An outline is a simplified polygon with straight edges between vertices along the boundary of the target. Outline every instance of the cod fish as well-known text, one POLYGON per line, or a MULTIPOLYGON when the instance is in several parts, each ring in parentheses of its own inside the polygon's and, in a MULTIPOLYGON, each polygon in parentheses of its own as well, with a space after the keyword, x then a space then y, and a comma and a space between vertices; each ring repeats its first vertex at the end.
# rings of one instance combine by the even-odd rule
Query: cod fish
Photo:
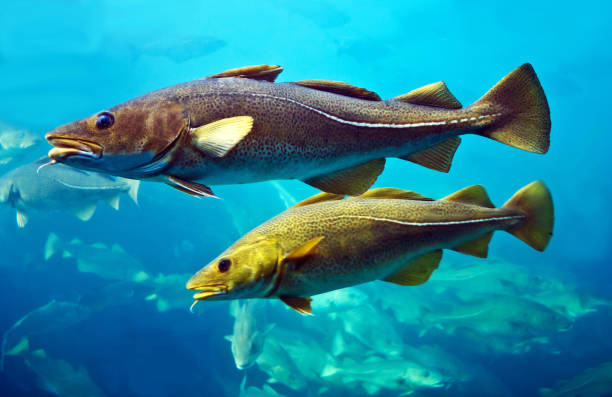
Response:
POLYGON ((41 140, 39 137, 25 130, 16 128, 1 122, 0 123, 0 165, 7 164, 14 160, 21 158, 26 152, 39 144, 41 140))
POLYGON ((16 210, 16 219, 18 227, 25 227, 29 219, 29 214, 33 211, 72 210, 79 219, 86 221, 93 217, 98 201, 104 200, 115 209, 119 209, 119 197, 121 193, 127 193, 133 201, 137 202, 139 180, 122 179, 102 174, 87 172, 63 165, 59 165, 52 167, 41 167, 48 161, 44 158, 12 170, 0 178, 0 201, 9 205, 16 210))
POLYGON ((443 249, 450 249, 479 257, 487 257, 489 242, 495 230, 506 230, 537 250, 543 251, 551 238, 554 223, 552 197, 543 182, 536 181, 520 190, 500 208, 495 208, 482 186, 477 185, 466 188, 440 200, 433 200, 414 192, 391 188, 373 189, 360 196, 342 200, 342 195, 321 193, 301 202, 249 232, 191 278, 186 285, 188 289, 198 291, 193 298, 215 300, 277 297, 290 307, 301 313, 311 313, 310 296, 375 280, 382 280, 401 285, 419 285, 427 281, 440 262, 443 249))
POLYGON ((258 329, 258 319, 263 320, 264 311, 263 303, 258 301, 250 300, 240 301, 232 301, 230 307, 230 313, 234 318, 233 334, 224 337, 231 343, 231 349, 236 367, 241 370, 249 368, 253 365, 263 350, 265 338, 274 325, 270 324, 264 329, 258 329))
POLYGON ((478 134, 527 151, 545 153, 549 148, 550 118, 546 97, 531 65, 525 64, 513 71, 471 106, 464 108, 442 82, 431 84, 403 95, 384 101, 374 92, 337 81, 313 80, 282 83, 273 82, 283 69, 279 66, 260 65, 233 69, 201 79, 158 90, 57 128, 47 133, 46 139, 55 147, 48 152, 52 160, 76 167, 134 179, 147 179, 164 182, 179 190, 195 196, 214 196, 208 185, 237 184, 279 179, 297 179, 328 193, 359 195, 369 188, 383 170, 386 157, 397 157, 440 171, 448 172, 461 134, 478 134))
POLYGON ((574 397, 578 396, 601 397, 609 397, 612 393, 612 360, 601 364, 595 367, 589 368, 572 378, 564 380, 558 381, 554 388, 539 388, 540 396, 551 397, 574 397))

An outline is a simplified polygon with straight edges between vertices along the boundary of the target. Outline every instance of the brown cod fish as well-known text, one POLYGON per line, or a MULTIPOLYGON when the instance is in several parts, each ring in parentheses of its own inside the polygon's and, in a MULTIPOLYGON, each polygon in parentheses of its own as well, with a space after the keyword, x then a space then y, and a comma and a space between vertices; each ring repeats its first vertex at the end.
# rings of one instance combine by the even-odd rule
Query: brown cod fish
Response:
POLYGON ((443 82, 435 83, 383 102, 376 93, 341 82, 320 80, 272 83, 283 68, 276 66, 261 65, 235 69, 197 80, 154 91, 83 119, 58 127, 45 136, 54 147, 48 154, 52 160, 83 169, 107 173, 128 178, 158 180, 194 196, 213 196, 209 185, 247 183, 275 179, 297 179, 329 193, 356 195, 366 192, 383 170, 386 157, 398 157, 440 171, 448 172, 462 133, 478 134, 527 151, 545 153, 549 146, 550 119, 548 103, 531 64, 524 64, 510 73, 473 105, 463 108, 443 82))
POLYGON ((552 198, 544 183, 537 181, 521 189, 500 208, 494 208, 483 187, 478 185, 468 187, 440 200, 433 200, 413 192, 391 188, 373 189, 360 196, 343 199, 342 195, 320 193, 292 207, 246 234, 191 278, 186 285, 188 289, 198 291, 194 296, 195 300, 219 300, 253 298, 279 298, 286 304, 300 313, 311 313, 310 296, 375 280, 381 280, 402 285, 418 285, 427 281, 440 262, 443 249, 450 249, 479 257, 486 257, 490 240, 494 231, 505 230, 539 251, 543 251, 551 238, 554 220, 552 198))

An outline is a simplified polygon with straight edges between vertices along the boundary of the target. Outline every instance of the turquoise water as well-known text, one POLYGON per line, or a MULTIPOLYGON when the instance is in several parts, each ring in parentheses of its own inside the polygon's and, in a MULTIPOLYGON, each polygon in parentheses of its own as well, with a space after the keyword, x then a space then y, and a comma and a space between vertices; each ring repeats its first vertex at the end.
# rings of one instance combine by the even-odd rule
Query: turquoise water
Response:
MULTIPOLYGON (((487 261, 449 253, 440 265, 440 275, 421 287, 403 287, 377 282, 359 288, 362 299, 348 298, 342 311, 303 318, 274 301, 268 303, 258 325, 276 323, 265 342, 288 347, 281 358, 270 346, 261 360, 246 371, 237 369, 225 335, 233 333, 228 302, 202 302, 190 313, 191 293, 183 288, 188 278, 249 229, 317 191, 297 181, 212 187, 221 200, 192 198, 161 184, 142 182, 137 206, 123 194, 119 212, 101 202, 92 218, 84 223, 68 211, 34 213, 25 228, 17 228, 13 207, 0 207, 0 300, 0 330, 7 330, 31 311, 32 327, 9 332, 9 351, 27 337, 29 347, 8 354, 0 378, 0 394, 13 396, 80 395, 95 388, 93 395, 136 396, 238 395, 245 371, 248 386, 261 387, 271 376, 278 381, 269 384, 282 395, 398 395, 411 390, 417 395, 538 395, 538 390, 612 360, 609 257, 611 232, 607 208, 612 188, 607 169, 608 97, 612 56, 607 50, 612 34, 609 23, 610 7, 606 2, 588 1, 578 4, 559 2, 402 1, 390 2, 263 1, 259 2, 22 0, 4 4, 0 16, 0 121, 42 137, 46 131, 153 90, 244 65, 279 64, 285 69, 277 81, 324 79, 345 81, 371 90, 386 99, 442 79, 464 105, 472 103, 512 69, 527 61, 534 66, 549 101, 552 116, 551 149, 545 156, 527 153, 478 136, 465 136, 448 175, 392 158, 375 186, 393 186, 440 198, 471 184, 482 184, 498 206, 528 182, 541 178, 551 188, 555 204, 555 234, 545 253, 536 252, 506 233, 495 233, 487 261), (100 276, 100 271, 86 271, 80 261, 116 267, 127 264, 150 277, 145 283, 123 275, 100 276), (413 366, 444 375, 443 387, 429 387, 397 370, 413 366), (536 320, 543 306, 566 318, 572 328, 536 320), (62 241, 58 253, 45 260, 43 252, 52 232, 62 241), (441 319, 464 310, 475 319, 460 322, 441 319), (395 363, 389 379, 383 377, 383 365, 371 357, 395 363), (489 278, 474 275, 484 267, 502 269, 489 278), (501 296, 524 300, 522 306, 504 305, 501 296), (100 246, 105 253, 118 244, 124 252, 94 256, 100 246), (272 374, 270 359, 292 376, 272 374), (497 304, 502 314, 474 315, 497 304), (464 269, 469 278, 450 277, 450 270, 464 269), (368 362, 381 369, 364 380, 368 362), (58 309, 51 301, 71 303, 58 309), (340 337, 347 351, 339 352, 340 337), (374 314, 380 320, 363 322, 374 314), (86 387, 67 386, 78 381, 86 387)), ((2 174, 45 154, 49 147, 44 141, 1 167, 2 174)), ((590 370, 586 384, 606 383, 605 374, 590 370)), ((579 395, 597 395, 593 386, 579 395)), ((604 388, 600 395, 612 395, 612 387, 604 388)))

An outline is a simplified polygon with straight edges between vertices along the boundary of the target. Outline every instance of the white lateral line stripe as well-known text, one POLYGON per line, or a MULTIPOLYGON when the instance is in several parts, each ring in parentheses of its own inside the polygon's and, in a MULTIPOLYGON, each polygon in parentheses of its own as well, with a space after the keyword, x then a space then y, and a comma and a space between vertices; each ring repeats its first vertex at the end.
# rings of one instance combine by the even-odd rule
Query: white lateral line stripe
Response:
MULTIPOLYGON (((374 123, 352 121, 343 119, 295 100, 288 98, 284 98, 266 94, 249 93, 245 95, 270 98, 290 102, 319 114, 327 118, 341 123, 360 127, 383 128, 414 128, 428 126, 437 126, 449 124, 454 124, 460 122, 466 122, 469 120, 476 120, 476 117, 469 118, 465 118, 458 120, 446 120, 440 121, 422 122, 403 124, 396 124, 374 123)), ((496 113, 494 114, 490 114, 479 116, 479 118, 494 117, 500 116, 502 113, 496 113)))
POLYGON ((411 226, 439 226, 456 225, 469 224, 484 223, 494 221, 498 221, 520 219, 524 218, 524 216, 517 215, 513 216, 495 217, 482 219, 478 219, 459 221, 424 222, 406 222, 392 219, 384 218, 380 218, 371 216, 349 215, 341 215, 334 217, 325 219, 352 218, 363 219, 370 220, 393 223, 402 225, 411 226))

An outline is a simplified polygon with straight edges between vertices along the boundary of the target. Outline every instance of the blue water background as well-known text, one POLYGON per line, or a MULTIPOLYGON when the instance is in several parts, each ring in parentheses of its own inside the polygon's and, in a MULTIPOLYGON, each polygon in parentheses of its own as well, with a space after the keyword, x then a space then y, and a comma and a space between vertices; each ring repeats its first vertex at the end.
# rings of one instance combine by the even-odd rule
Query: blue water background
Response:
MULTIPOLYGON (((555 235, 546 253, 538 253, 505 233, 496 233, 489 250, 493 256, 535 268, 553 268, 593 294, 610 299, 612 225, 609 206, 612 192, 609 164, 610 103, 612 59, 610 17, 612 9, 608 2, 513 1, 509 2, 463 1, 257 1, 116 1, 22 0, 3 3, 0 19, 0 120, 44 135, 46 131, 150 91, 239 66, 267 63, 284 66, 279 82, 318 78, 345 81, 374 91, 386 99, 442 79, 465 106, 476 100, 504 75, 524 62, 532 62, 548 97, 552 119, 551 148, 547 155, 530 154, 478 136, 465 136, 448 175, 392 158, 376 185, 411 189, 431 197, 441 197, 473 183, 485 186, 494 203, 500 205, 519 188, 536 179, 543 179, 553 193, 556 216, 555 235), (212 53, 181 61, 166 55, 142 53, 143 46, 155 39, 171 40, 191 35, 206 35, 224 40, 228 44, 212 53)), ((217 255, 239 236, 227 207, 217 199, 198 200, 160 184, 142 183, 138 207, 124 199, 119 213, 102 205, 87 224, 67 214, 39 218, 22 231, 16 227, 12 209, 0 208, 0 331, 8 328, 21 316, 53 298, 75 300, 99 286, 99 280, 66 267, 59 259, 43 262, 42 249, 49 233, 90 242, 119 243, 153 273, 193 273, 217 255), (196 248, 183 255, 180 250, 186 240, 196 248)), ((109 396, 162 396, 219 395, 227 385, 236 390, 243 375, 235 369, 228 346, 221 338, 232 329, 226 303, 214 303, 204 316, 191 316, 186 310, 161 313, 141 303, 105 311, 49 341, 54 356, 85 364, 95 380, 109 396)), ((587 315, 563 339, 564 350, 559 354, 507 356, 487 363, 516 395, 525 395, 612 357, 612 322, 608 314, 587 315)), ((266 184, 213 187, 218 195, 244 204, 243 223, 254 226, 284 209, 277 193, 266 184)), ((19 370, 0 375, 1 395, 46 395, 33 389, 25 392, 19 387, 19 370)), ((317 191, 294 180, 281 183, 298 201, 317 191)), ((292 313, 279 312, 276 322, 291 321, 292 313)), ((253 371, 252 381, 265 380, 265 375, 253 371)))

